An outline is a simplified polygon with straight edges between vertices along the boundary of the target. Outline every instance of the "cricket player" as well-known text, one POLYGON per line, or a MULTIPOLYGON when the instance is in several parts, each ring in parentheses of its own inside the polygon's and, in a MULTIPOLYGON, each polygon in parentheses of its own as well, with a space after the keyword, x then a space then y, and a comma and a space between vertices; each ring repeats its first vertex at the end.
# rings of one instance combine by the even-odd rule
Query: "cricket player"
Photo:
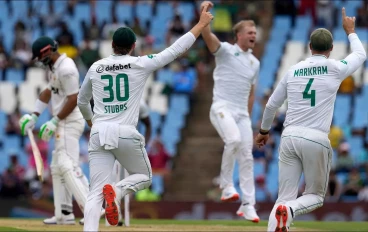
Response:
POLYGON ((78 105, 88 125, 92 127, 89 145, 90 188, 84 213, 85 217, 84 231, 99 231, 99 216, 103 201, 105 201, 106 218, 110 225, 117 225, 120 217, 120 201, 125 195, 150 187, 152 179, 152 169, 145 148, 145 139, 136 129, 141 99, 146 81, 153 72, 171 62, 190 48, 203 29, 209 24, 213 17, 207 10, 209 6, 207 4, 202 11, 199 22, 187 33, 181 37, 172 45, 160 53, 141 57, 135 57, 130 55, 135 47, 136 37, 133 31, 127 27, 123 27, 116 30, 113 36, 112 46, 114 53, 108 57, 95 62, 90 68, 85 78, 78 96, 78 105), (117 183, 112 185, 111 180, 112 171, 116 159, 128 171, 129 176, 117 183), (89 102, 93 95, 95 105, 93 114, 89 102))
POLYGON ((342 12, 343 27, 350 42, 352 53, 344 59, 339 61, 328 58, 333 48, 333 38, 331 33, 323 28, 317 29, 312 32, 309 46, 313 55, 309 58, 300 62, 290 68, 277 86, 266 105, 260 131, 256 138, 256 144, 261 147, 267 142, 270 128, 277 110, 287 98, 288 106, 279 151, 279 189, 278 198, 270 215, 268 225, 268 231, 288 231, 294 217, 303 214, 308 213, 322 206, 327 188, 329 173, 331 165, 331 158, 333 153, 328 136, 332 120, 337 90, 344 79, 356 71, 366 60, 366 53, 354 29, 355 17, 347 17, 343 7, 342 12), (304 173, 306 187, 302 196, 297 199, 298 185, 302 173, 304 173))
MULTIPOLYGON (((233 45, 226 42, 220 42, 218 38, 211 32, 209 24, 202 32, 202 36, 210 52, 214 54, 216 65, 213 75, 214 80, 213 101, 210 111, 210 120, 225 144, 222 159, 220 177, 220 188, 222 188, 222 193, 221 200, 225 202, 238 201, 239 195, 234 187, 233 178, 235 160, 236 158, 239 165, 240 188, 243 194, 242 199, 242 203, 236 214, 248 220, 258 223, 259 219, 254 207, 255 203, 255 190, 253 172, 253 156, 252 152, 253 144, 253 134, 250 115, 253 106, 255 85, 257 80, 260 66, 260 62, 252 53, 256 40, 256 30, 255 23, 251 20, 244 20, 237 23, 233 28, 236 43, 233 45)), ((206 4, 214 5, 210 2, 206 1, 201 4, 201 8, 206 4)))
POLYGON ((31 115, 26 113, 19 121, 22 135, 26 135, 28 129, 33 129, 39 116, 47 107, 49 102, 51 102, 53 118, 40 127, 39 137, 48 142, 55 133, 55 148, 52 154, 52 161, 50 166, 52 177, 55 212, 55 216, 44 220, 44 224, 75 224, 75 218, 73 213, 72 200, 72 195, 74 196, 82 211, 87 197, 89 184, 79 165, 79 140, 83 132, 85 123, 77 105, 77 97, 79 89, 79 73, 73 60, 64 55, 57 52, 58 47, 57 42, 48 37, 40 37, 32 44, 32 51, 33 55, 32 59, 36 59, 48 68, 47 74, 49 81, 47 88, 41 92, 36 102, 34 111, 31 115))

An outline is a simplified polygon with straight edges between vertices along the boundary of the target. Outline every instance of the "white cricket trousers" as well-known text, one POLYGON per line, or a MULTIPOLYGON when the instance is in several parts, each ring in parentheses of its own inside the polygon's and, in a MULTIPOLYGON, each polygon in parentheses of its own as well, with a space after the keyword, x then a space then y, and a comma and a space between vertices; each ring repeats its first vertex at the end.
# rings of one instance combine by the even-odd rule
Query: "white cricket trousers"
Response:
POLYGON ((273 224, 275 216, 275 212, 278 205, 283 204, 291 207, 295 216, 308 213, 322 206, 327 188, 328 184, 329 171, 331 166, 332 150, 327 134, 318 130, 294 126, 289 126, 284 129, 282 135, 279 150, 279 187, 278 198, 270 215, 268 231, 274 231, 275 227, 273 224), (297 198, 299 182, 303 172, 306 186, 302 196, 297 198))
POLYGON ((54 202, 55 210, 55 216, 60 219, 61 215, 61 210, 65 210, 71 212, 73 211, 72 200, 72 194, 74 193, 80 207, 84 206, 80 199, 85 195, 84 198, 86 198, 88 187, 88 181, 79 166, 79 160, 80 154, 79 141, 84 129, 85 122, 83 118, 70 121, 66 119, 59 122, 55 134, 55 148, 52 155, 52 159, 50 167, 53 181, 54 202), (74 187, 77 183, 78 187, 74 187))
POLYGON ((90 179, 90 190, 84 212, 85 220, 84 227, 84 231, 98 231, 99 227, 100 214, 102 207, 103 199, 103 186, 106 184, 115 184, 112 183, 113 167, 116 159, 128 172, 130 175, 114 185, 117 196, 116 197, 119 202, 126 195, 147 188, 151 185, 152 177, 152 172, 151 167, 145 148, 145 144, 144 137, 136 130, 134 126, 120 126, 119 133, 118 148, 107 150, 100 145, 99 131, 95 128, 95 124, 91 131, 91 135, 89 143, 89 157, 90 179))
POLYGON ((224 150, 222 158, 220 178, 220 188, 224 188, 231 185, 233 186, 233 176, 235 160, 237 160, 239 167, 240 188, 242 192, 242 203, 244 204, 255 205, 255 192, 253 166, 253 156, 252 152, 253 144, 253 133, 250 119, 247 112, 243 112, 232 109, 230 110, 224 102, 216 102, 212 104, 210 112, 210 119, 212 124, 215 128, 225 144, 224 150))

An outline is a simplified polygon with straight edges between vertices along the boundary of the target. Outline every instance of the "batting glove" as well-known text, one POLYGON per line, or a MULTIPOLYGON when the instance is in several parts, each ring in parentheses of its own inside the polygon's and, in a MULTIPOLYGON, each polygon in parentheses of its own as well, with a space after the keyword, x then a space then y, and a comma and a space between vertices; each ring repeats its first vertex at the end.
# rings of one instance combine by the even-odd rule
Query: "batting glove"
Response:
POLYGON ((40 129, 39 136, 42 140, 47 141, 49 141, 55 132, 59 121, 61 120, 56 117, 53 117, 51 120, 43 124, 40 129))
POLYGON ((23 135, 27 135, 28 128, 29 129, 33 130, 33 129, 35 126, 36 122, 38 118, 38 116, 34 114, 30 115, 31 114, 26 114, 22 116, 19 121, 19 125, 21 130, 21 134, 23 135))

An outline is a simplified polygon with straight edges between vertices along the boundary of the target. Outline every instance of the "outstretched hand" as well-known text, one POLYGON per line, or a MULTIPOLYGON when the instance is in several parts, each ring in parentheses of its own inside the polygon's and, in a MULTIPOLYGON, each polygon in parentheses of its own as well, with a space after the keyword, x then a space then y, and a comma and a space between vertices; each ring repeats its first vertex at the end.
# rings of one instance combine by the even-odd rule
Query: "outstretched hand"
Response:
POLYGON ((207 5, 208 5, 207 11, 208 10, 209 10, 215 5, 210 1, 203 1, 200 6, 200 13, 203 12, 204 7, 207 5))
POLYGON ((350 17, 346 16, 346 12, 344 6, 342 9, 342 24, 345 31, 347 35, 352 34, 350 33, 355 33, 355 22, 356 18, 354 17, 350 17))
POLYGON ((201 14, 199 22, 201 24, 205 27, 206 26, 210 23, 213 18, 213 15, 208 11, 211 7, 211 5, 214 5, 210 2, 205 4, 204 3, 203 8, 201 4, 201 14))

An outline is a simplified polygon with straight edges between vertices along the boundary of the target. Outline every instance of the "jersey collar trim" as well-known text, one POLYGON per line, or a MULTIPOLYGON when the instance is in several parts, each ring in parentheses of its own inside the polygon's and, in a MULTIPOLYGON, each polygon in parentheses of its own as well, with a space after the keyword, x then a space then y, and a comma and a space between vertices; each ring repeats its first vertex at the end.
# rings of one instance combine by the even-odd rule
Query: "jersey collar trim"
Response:
POLYGON ((252 53, 252 49, 249 48, 247 51, 242 50, 238 44, 236 42, 234 45, 236 49, 237 49, 239 53, 252 53))
POLYGON ((67 57, 65 53, 64 53, 61 55, 60 56, 56 61, 54 65, 54 69, 58 68, 59 65, 60 67, 61 62, 67 57))
POLYGON ((315 54, 311 56, 314 57, 324 57, 326 60, 327 58, 325 55, 315 54))

